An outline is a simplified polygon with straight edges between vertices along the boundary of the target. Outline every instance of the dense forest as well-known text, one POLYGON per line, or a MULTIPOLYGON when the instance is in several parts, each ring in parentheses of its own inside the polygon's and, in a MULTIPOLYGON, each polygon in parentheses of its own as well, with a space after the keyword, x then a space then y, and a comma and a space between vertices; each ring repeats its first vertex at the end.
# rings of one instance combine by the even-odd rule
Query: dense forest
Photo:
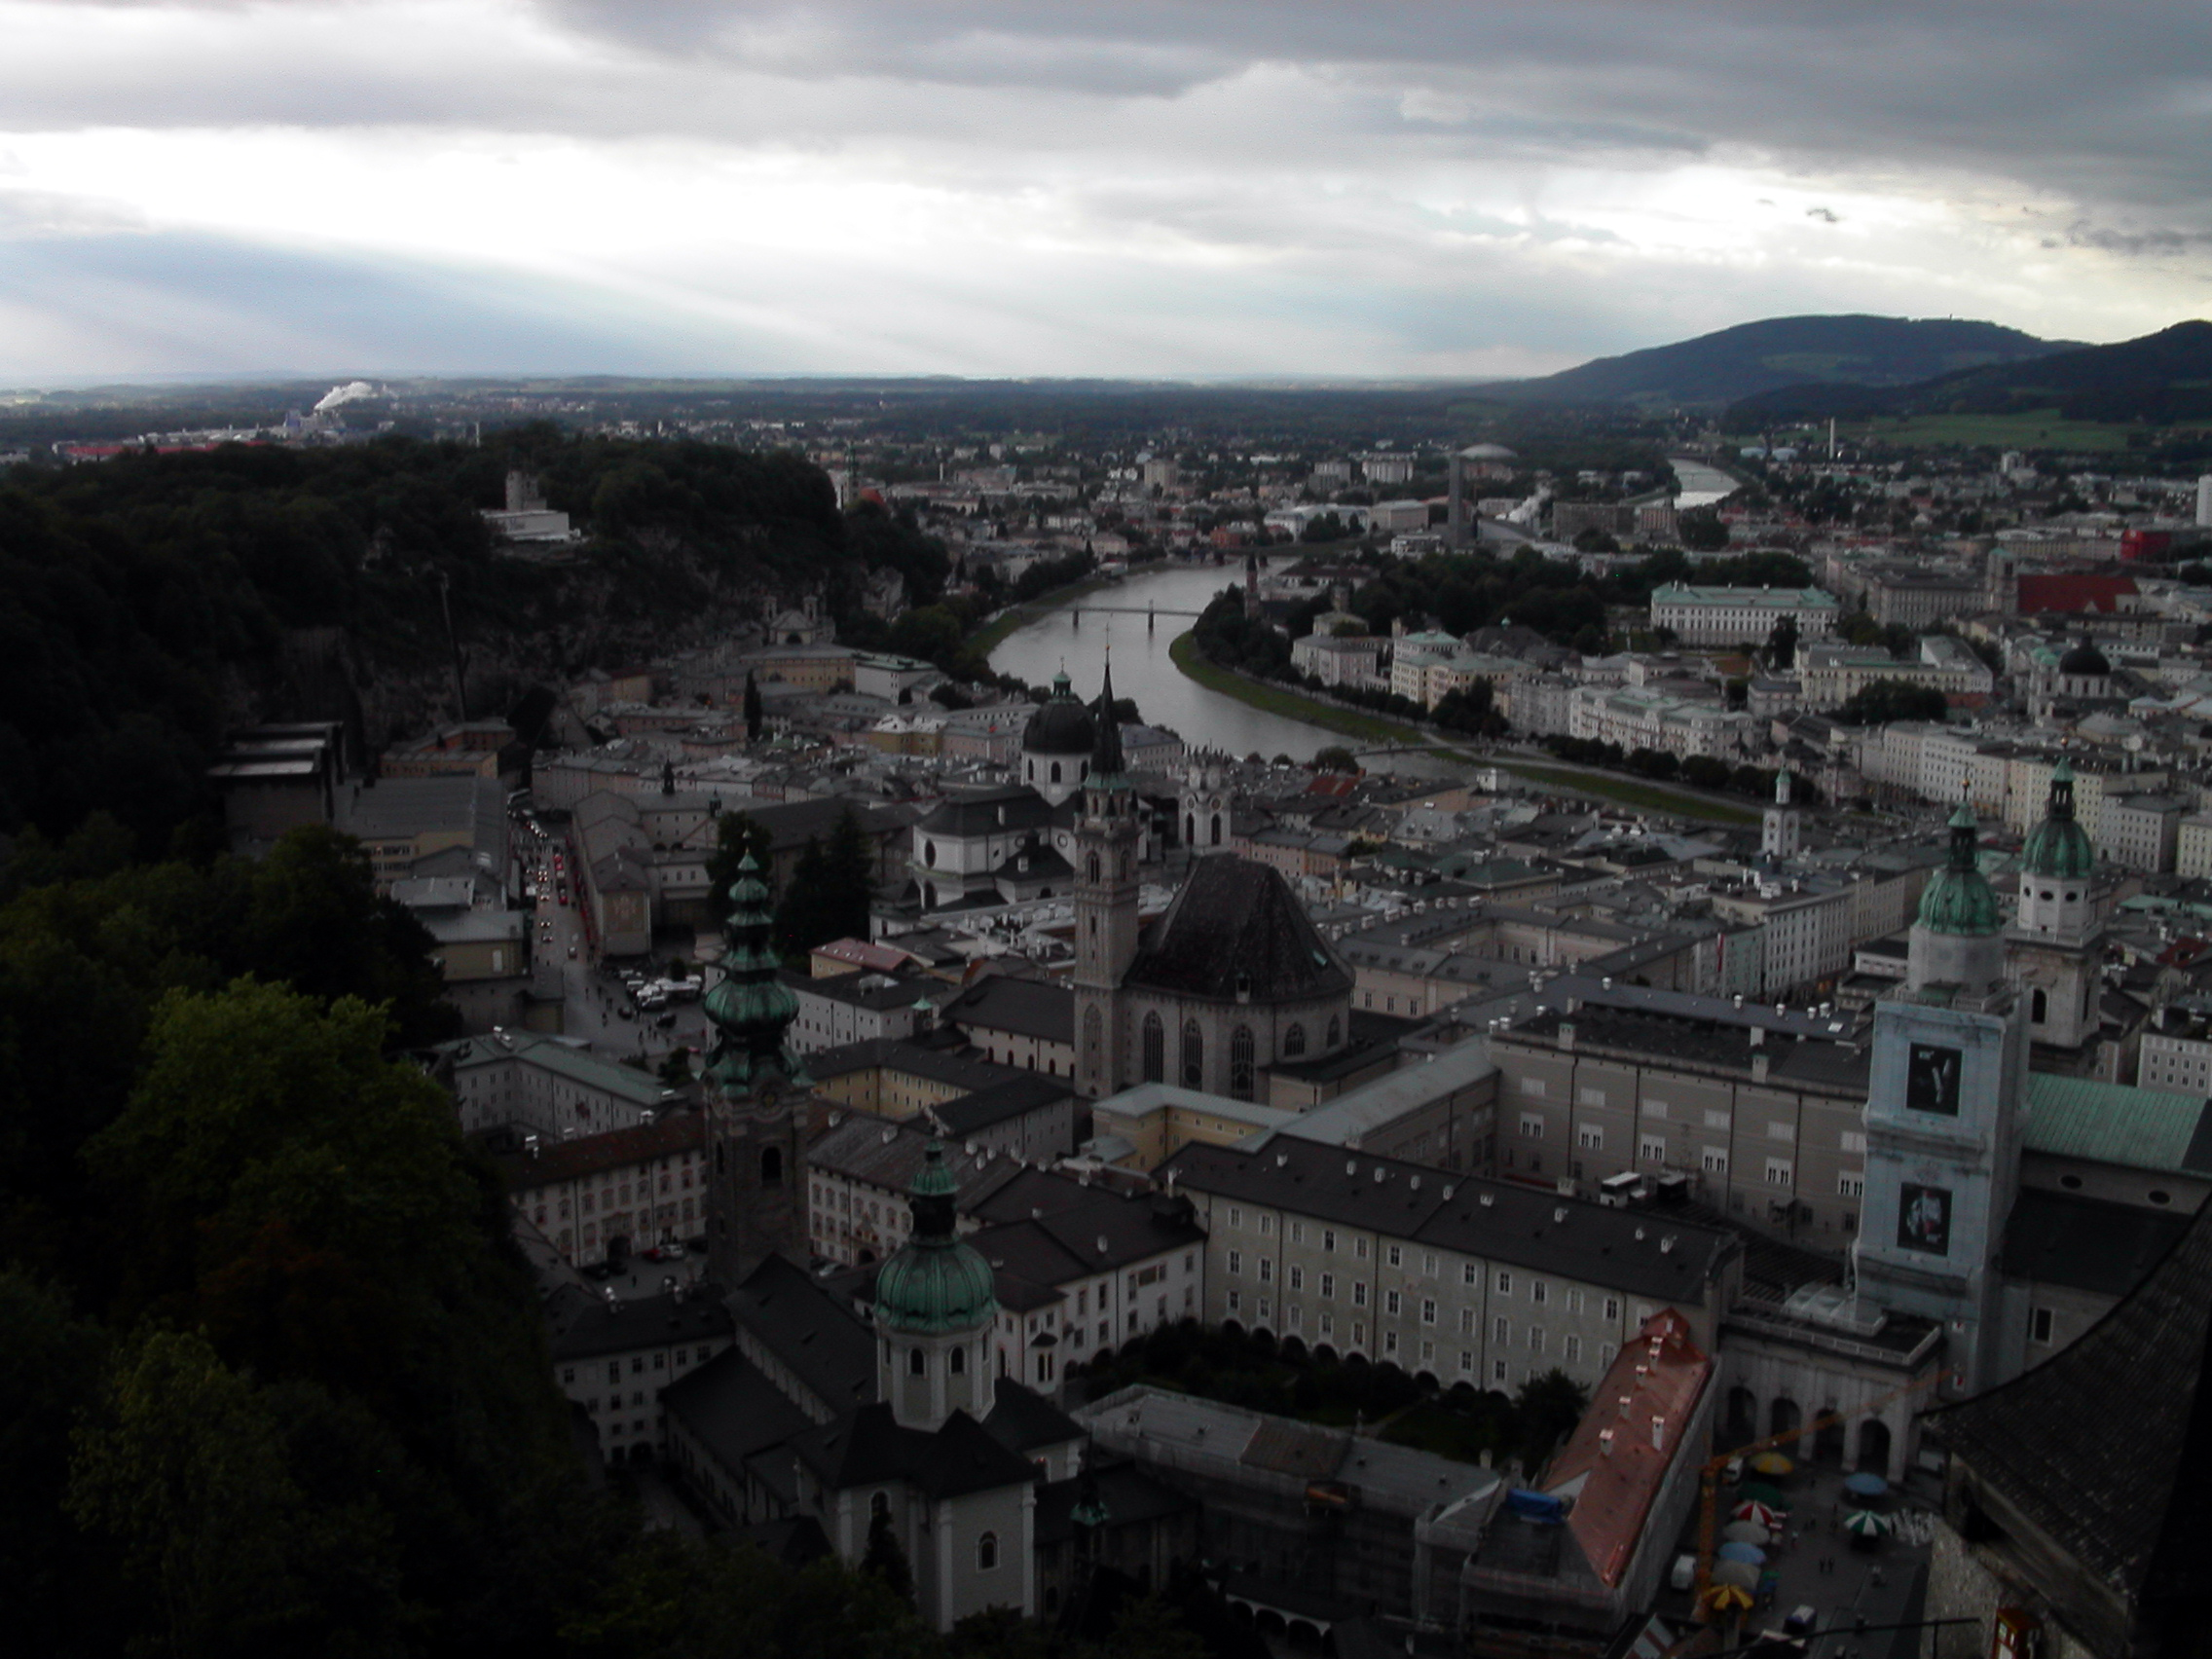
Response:
POLYGON ((216 853, 139 863, 121 825, 98 815, 59 842, 28 830, 0 875, 0 1554, 21 1649, 48 1655, 523 1655, 610 1659, 884 1652, 915 1659, 1258 1659, 1202 1583, 1178 1581, 1161 1598, 1101 1594, 1082 1628, 1054 1632, 985 1617, 942 1639, 922 1627, 899 1585, 903 1563, 786 1570, 748 1546, 647 1531, 626 1490, 590 1480, 546 1352, 533 1274, 511 1241, 498 1174, 459 1133, 451 1101, 406 1051, 454 1031, 425 933, 375 889, 358 844, 322 829, 295 831, 258 864, 216 853))
POLYGON ((840 514, 826 474, 796 455, 754 455, 727 446, 575 437, 544 425, 489 434, 481 447, 389 439, 319 451, 240 446, 174 455, 128 454, 98 465, 10 471, 0 510, 0 832, 33 826, 62 835, 96 808, 111 812, 152 855, 171 830, 205 810, 203 767, 224 727, 249 719, 348 719, 371 745, 456 712, 455 680, 468 685, 472 714, 501 713, 535 682, 671 645, 703 643, 775 592, 821 583, 832 610, 859 621, 862 582, 870 570, 898 569, 920 607, 937 600, 950 567, 942 546, 875 507, 840 514), (536 474, 551 504, 589 531, 567 563, 498 557, 478 509, 499 505, 510 466, 536 474))

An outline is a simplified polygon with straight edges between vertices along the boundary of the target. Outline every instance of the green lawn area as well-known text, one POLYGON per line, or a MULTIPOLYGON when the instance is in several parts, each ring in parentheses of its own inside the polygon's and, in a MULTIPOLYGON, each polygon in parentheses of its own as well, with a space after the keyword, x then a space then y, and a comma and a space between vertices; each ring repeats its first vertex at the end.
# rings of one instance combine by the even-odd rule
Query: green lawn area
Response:
POLYGON ((2122 450, 2131 427, 2125 424, 2065 420, 2055 407, 2008 415, 1946 414, 1882 419, 1841 426, 1853 440, 1887 444, 2010 449, 2053 448, 2092 452, 2122 450))
MULTIPOLYGON (((1194 635, 1187 631, 1170 643, 1171 658, 1180 672, 1196 682, 1253 707, 1354 738, 1377 743, 1424 744, 1427 736, 1418 729, 1383 718, 1343 709, 1314 700, 1287 687, 1258 683, 1206 661, 1198 650, 1194 635)), ((1439 747, 1432 752, 1455 757, 1453 752, 1439 747)))
POLYGON ((1666 786, 1501 758, 1497 762, 1501 769, 1560 790, 1592 795, 1677 815, 1728 825, 1750 825, 1761 822, 1758 811, 1715 802, 1670 790, 1666 786))
POLYGON ((1495 1456, 1511 1453, 1517 1426, 1512 1410, 1500 1397, 1479 1396, 1472 1409, 1458 1409, 1435 1400, 1408 1407, 1391 1418, 1379 1431, 1380 1439, 1465 1462, 1479 1462, 1486 1451, 1495 1456))

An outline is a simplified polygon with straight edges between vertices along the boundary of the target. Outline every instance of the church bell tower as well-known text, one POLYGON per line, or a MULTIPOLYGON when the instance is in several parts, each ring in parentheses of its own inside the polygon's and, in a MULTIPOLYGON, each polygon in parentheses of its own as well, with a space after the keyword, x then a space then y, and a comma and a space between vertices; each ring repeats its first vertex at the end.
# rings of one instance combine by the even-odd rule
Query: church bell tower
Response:
POLYGON ((1109 663, 1096 709, 1094 748, 1087 775, 1075 838, 1076 891, 1076 962, 1074 972, 1078 1092, 1091 1100, 1114 1094, 1124 1086, 1125 1044, 1122 1027, 1120 987, 1136 954, 1138 924, 1138 827, 1135 791, 1126 773, 1116 718, 1109 663))
POLYGON ((1952 818, 1949 862, 1930 881, 1910 934, 1906 985, 1877 1005, 1866 1114, 1862 1211, 1854 1256, 1860 1298, 1885 1309, 1942 1322, 1946 1369, 1959 1373, 1970 1392, 1993 1382, 2002 1338, 1997 1326, 2001 1283, 1997 1261, 2018 1183, 2020 1100, 2027 1082, 2025 1020, 2008 979, 1997 897, 1978 867, 1977 826, 1972 809, 1963 804, 1952 818))
POLYGON ((2062 756, 2052 771, 2046 816, 2029 834, 2022 851, 2016 918, 2005 941, 2010 971, 2026 1003, 2028 1033, 2032 1043, 2078 1052, 2096 1039, 2100 1023, 2097 1004, 2103 940, 2098 896, 2093 881, 2095 855, 2089 836, 2074 816, 2072 764, 2062 756))
POLYGON ((716 1278, 733 1285, 771 1252, 805 1261, 802 1155, 811 1124, 812 1098, 802 1067, 785 1050, 785 1035, 797 1011, 796 996, 778 979, 781 964, 774 950, 768 890, 750 852, 728 893, 731 903, 720 977, 704 998, 703 1008, 719 1032, 706 1071, 709 1102, 709 1260, 716 1278))

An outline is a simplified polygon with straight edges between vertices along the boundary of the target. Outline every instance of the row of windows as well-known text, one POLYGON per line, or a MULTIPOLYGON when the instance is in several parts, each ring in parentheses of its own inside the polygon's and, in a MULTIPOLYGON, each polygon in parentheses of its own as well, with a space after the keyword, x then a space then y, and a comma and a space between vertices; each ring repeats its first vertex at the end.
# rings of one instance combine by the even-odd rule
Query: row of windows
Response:
MULTIPOLYGON (((1562 1289, 1561 1301, 1567 1312, 1579 1315, 1587 1310, 1587 1292, 1572 1286, 1562 1289)), ((1547 1280, 1531 1277, 1527 1283, 1528 1298, 1535 1306, 1549 1304, 1552 1287, 1547 1280)), ((1294 1293, 1305 1290, 1306 1269, 1294 1263, 1285 1269, 1286 1287, 1294 1293)), ((1337 1298, 1337 1274, 1325 1272, 1316 1274, 1318 1293, 1325 1301, 1337 1298)), ((1514 1296, 1514 1274, 1509 1269, 1496 1271, 1495 1294, 1502 1299, 1514 1296)), ((1256 1277, 1261 1284, 1273 1283, 1273 1258, 1263 1256, 1256 1259, 1256 1277)), ((1367 1307, 1369 1287, 1364 1279, 1349 1282, 1349 1298, 1354 1307, 1367 1307)), ((1604 1317, 1609 1322, 1619 1321, 1621 1305, 1619 1297, 1604 1297, 1604 1317)), ((1242 1251, 1227 1251, 1226 1270, 1232 1276, 1241 1276, 1243 1269, 1242 1251)), ((1437 1323, 1437 1302, 1430 1297, 1420 1301, 1422 1323, 1437 1323)), ((1385 1292, 1385 1311, 1394 1316, 1402 1311, 1401 1292, 1394 1289, 1385 1292)), ((1464 1286, 1478 1285, 1480 1270, 1475 1263, 1463 1263, 1461 1276, 1464 1286)), ((1393 1245, 1387 1247, 1389 1266, 1402 1265, 1402 1247, 1393 1245)), ((1425 1272, 1433 1276, 1437 1272, 1437 1257, 1432 1253, 1424 1253, 1425 1272)), ((1471 1314, 1462 1313, 1462 1328, 1471 1314)))

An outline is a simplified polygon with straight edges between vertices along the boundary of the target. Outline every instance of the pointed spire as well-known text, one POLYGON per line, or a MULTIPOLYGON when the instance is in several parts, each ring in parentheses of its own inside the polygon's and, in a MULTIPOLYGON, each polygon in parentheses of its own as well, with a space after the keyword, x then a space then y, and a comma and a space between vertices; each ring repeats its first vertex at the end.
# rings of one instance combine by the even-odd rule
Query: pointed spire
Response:
POLYGON ((775 1076, 795 1085, 806 1082, 802 1068, 784 1051, 785 1035, 797 1013, 796 995, 780 981, 781 962, 772 943, 774 921, 768 887, 760 878, 758 865, 749 850, 727 894, 732 905, 728 918, 721 979, 705 995, 704 1010, 719 1031, 714 1051, 706 1070, 727 1094, 741 1093, 775 1076))
POLYGON ((1969 803, 1963 800, 1948 821, 1950 830, 1949 867, 1965 873, 1978 869, 1978 819, 1969 803))
POLYGON ((1100 695, 1094 718, 1095 738, 1089 769, 1090 778, 1101 780, 1120 776, 1125 770, 1118 721, 1114 713, 1114 696, 1111 678, 1110 658, 1105 665, 1100 695))

